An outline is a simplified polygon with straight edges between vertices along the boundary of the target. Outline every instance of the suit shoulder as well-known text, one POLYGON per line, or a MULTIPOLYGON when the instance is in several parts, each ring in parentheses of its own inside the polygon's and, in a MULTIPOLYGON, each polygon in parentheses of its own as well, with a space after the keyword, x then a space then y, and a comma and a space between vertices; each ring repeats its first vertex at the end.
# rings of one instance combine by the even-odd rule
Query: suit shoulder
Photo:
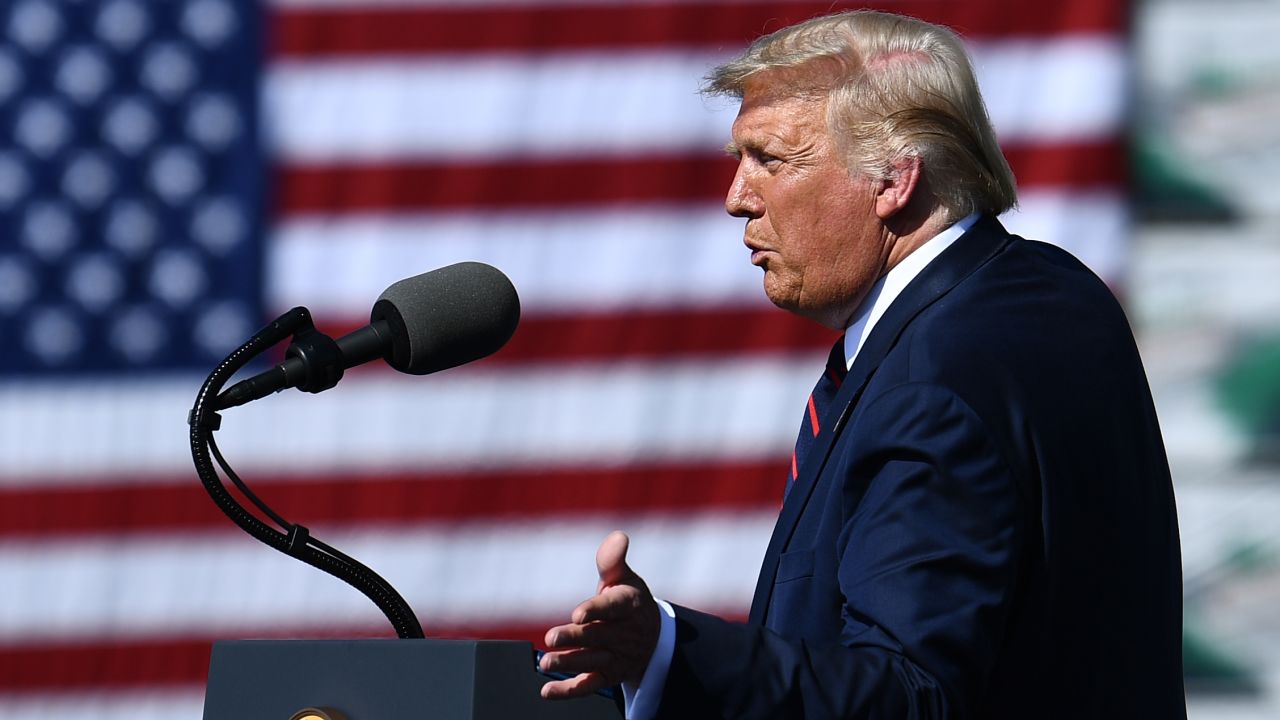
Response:
POLYGON ((956 376, 974 378, 1031 364, 1078 370, 1110 358, 1137 356, 1129 322, 1111 289, 1076 258, 1054 245, 1015 237, 1004 248, 929 306, 906 328, 897 354, 909 364, 911 379, 933 381, 956 376))

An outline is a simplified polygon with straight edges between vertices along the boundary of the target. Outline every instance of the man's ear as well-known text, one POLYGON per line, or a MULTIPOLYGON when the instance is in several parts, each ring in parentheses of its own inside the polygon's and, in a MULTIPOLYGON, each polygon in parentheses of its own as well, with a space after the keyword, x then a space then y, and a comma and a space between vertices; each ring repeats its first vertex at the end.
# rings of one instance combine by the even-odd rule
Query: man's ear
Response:
POLYGON ((901 212, 910 202, 921 180, 923 169, 920 157, 913 155, 906 155, 896 160, 888 176, 880 180, 875 203, 875 210, 880 220, 885 221, 901 212))

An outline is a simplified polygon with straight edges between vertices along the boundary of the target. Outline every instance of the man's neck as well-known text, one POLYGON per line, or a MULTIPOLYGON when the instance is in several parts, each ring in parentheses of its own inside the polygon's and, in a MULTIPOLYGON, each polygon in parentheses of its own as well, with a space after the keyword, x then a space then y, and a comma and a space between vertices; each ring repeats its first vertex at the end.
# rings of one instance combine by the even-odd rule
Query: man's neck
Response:
POLYGON ((880 278, 852 315, 845 334, 845 359, 851 368, 853 361, 875 324, 906 286, 930 263, 974 224, 979 217, 976 213, 962 219, 954 224, 948 224, 932 235, 910 253, 903 255, 902 260, 880 278))
POLYGON ((890 234, 885 245, 890 248, 881 277, 885 276, 904 259, 954 223, 947 219, 947 213, 940 209, 902 235, 895 235, 893 224, 886 225, 886 232, 890 234))

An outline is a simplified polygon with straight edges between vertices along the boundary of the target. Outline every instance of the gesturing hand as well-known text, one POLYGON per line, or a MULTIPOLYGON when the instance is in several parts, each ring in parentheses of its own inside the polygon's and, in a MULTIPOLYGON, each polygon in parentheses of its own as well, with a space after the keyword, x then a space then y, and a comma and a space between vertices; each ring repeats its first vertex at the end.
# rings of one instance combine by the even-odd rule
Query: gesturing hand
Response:
POLYGON ((660 628, 659 609, 643 580, 625 562, 630 538, 619 530, 604 538, 596 556, 599 579, 596 595, 577 606, 571 614, 571 623, 551 628, 544 638, 549 651, 541 659, 541 670, 576 675, 570 679, 548 682, 541 690, 542 697, 557 699, 588 695, 603 687, 627 681, 640 682, 658 640, 660 628))

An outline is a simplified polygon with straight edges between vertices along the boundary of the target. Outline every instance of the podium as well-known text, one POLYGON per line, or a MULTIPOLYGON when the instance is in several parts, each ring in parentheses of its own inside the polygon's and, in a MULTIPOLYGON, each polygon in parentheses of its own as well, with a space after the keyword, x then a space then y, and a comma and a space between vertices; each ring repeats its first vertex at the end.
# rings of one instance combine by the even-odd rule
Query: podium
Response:
POLYGON ((539 689, 548 679, 536 672, 532 645, 528 642, 400 639, 396 640, 247 640, 214 642, 203 720, 288 720, 313 707, 337 720, 619 720, 623 716, 615 704, 600 695, 564 701, 550 701, 540 698, 539 689))

